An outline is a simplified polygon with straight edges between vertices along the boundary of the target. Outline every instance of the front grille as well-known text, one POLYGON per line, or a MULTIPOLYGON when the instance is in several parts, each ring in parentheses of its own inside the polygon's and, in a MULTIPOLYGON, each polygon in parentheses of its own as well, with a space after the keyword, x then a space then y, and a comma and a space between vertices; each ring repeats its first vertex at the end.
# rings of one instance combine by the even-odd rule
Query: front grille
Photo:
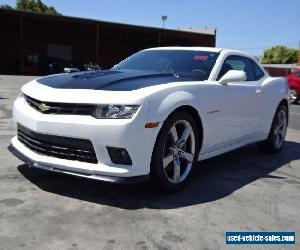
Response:
POLYGON ((58 158, 70 160, 75 160, 83 162, 93 163, 97 163, 97 160, 95 152, 91 142, 89 140, 50 135, 38 133, 32 131, 19 124, 18 125, 18 137, 19 141, 29 148, 37 153, 44 155, 51 156, 58 158))
POLYGON ((33 108, 41 113, 50 114, 79 115, 91 115, 93 111, 94 106, 90 104, 75 104, 65 103, 45 102, 41 101, 33 98, 26 95, 24 95, 26 102, 33 108))

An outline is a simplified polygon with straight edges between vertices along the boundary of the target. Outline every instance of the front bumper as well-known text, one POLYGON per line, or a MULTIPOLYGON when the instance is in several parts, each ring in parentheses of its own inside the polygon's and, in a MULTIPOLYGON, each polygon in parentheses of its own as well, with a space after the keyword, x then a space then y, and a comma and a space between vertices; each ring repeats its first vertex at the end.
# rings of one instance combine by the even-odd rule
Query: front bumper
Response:
POLYGON ((64 173, 112 182, 134 182, 147 179, 149 175, 151 158, 153 149, 159 128, 151 129, 145 129, 145 125, 147 118, 147 114, 148 106, 144 104, 133 119, 111 119, 99 120, 89 116, 69 115, 59 115, 43 114, 30 107, 22 97, 18 97, 14 104, 13 115, 15 122, 35 132, 52 135, 86 139, 92 142, 98 162, 96 164, 57 158, 40 154, 33 151, 20 142, 16 135, 11 142, 11 151, 19 158, 31 166, 64 173), (128 165, 114 164, 111 160, 108 153, 107 146, 111 147, 124 148, 127 150, 132 160, 132 165, 128 165))
POLYGON ((78 171, 62 169, 61 166, 49 165, 42 163, 35 162, 30 158, 25 155, 19 151, 11 144, 8 148, 9 151, 18 158, 22 161, 28 165, 26 166, 50 171, 60 173, 72 175, 81 177, 109 182, 125 184, 130 184, 144 182, 150 180, 150 176, 148 175, 141 176, 127 177, 117 177, 100 175, 88 173, 85 173, 85 171, 76 170, 78 171))

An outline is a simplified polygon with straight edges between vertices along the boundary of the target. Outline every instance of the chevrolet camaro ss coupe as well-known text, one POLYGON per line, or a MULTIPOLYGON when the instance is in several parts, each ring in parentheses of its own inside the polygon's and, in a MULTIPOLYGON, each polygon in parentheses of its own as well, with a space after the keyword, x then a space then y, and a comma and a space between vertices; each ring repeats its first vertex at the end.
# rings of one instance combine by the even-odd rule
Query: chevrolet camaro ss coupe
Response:
POLYGON ((283 146, 288 123, 288 86, 285 78, 273 78, 248 54, 240 51, 225 49, 197 47, 164 47, 143 50, 127 58, 109 70, 52 75, 33 80, 22 87, 21 92, 14 103, 13 114, 17 129, 17 135, 12 138, 10 149, 12 153, 32 167, 99 180, 128 183, 151 179, 163 189, 170 192, 177 191, 189 181, 193 169, 198 167, 197 162, 258 141, 259 148, 266 152, 278 152, 283 146))

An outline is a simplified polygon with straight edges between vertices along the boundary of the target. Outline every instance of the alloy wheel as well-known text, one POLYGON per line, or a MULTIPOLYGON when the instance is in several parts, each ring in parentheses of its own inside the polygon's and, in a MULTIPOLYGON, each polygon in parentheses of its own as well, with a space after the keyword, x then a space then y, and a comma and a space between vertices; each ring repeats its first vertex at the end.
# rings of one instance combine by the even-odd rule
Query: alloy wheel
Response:
POLYGON ((273 134, 273 141, 276 148, 280 148, 282 146, 285 136, 287 128, 287 115, 285 110, 283 109, 281 109, 277 114, 276 118, 275 123, 273 134))
POLYGON ((173 125, 169 131, 167 138, 164 145, 163 154, 163 168, 166 175, 168 179, 171 183, 176 184, 181 182, 185 180, 191 170, 194 159, 195 153, 195 136, 192 128, 189 122, 185 120, 179 120, 173 125))

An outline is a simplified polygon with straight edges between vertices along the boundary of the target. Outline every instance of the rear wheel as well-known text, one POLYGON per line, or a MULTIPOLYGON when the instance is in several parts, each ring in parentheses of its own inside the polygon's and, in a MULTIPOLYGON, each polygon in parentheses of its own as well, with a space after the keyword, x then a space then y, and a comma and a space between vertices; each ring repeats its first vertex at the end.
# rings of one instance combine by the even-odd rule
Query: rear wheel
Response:
POLYGON ((158 136, 152 156, 151 169, 151 176, 154 181, 159 184, 160 187, 166 191, 173 192, 177 191, 186 184, 190 177, 194 166, 197 161, 197 157, 199 152, 199 139, 197 125, 193 117, 188 112, 178 112, 169 117, 165 122, 158 136))
POLYGON ((281 150, 283 146, 287 128, 288 122, 288 110, 286 106, 284 105, 280 105, 277 110, 274 118, 272 124, 270 132, 268 137, 267 140, 258 143, 259 148, 264 152, 271 153, 275 153, 281 150))

